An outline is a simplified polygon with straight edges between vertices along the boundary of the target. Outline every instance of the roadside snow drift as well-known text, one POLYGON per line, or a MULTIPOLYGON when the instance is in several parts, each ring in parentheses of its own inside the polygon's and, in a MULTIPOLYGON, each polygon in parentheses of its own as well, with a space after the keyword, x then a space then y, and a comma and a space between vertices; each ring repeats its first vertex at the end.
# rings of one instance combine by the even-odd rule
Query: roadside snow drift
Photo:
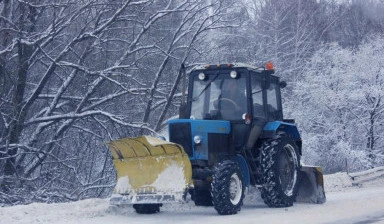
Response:
POLYGON ((131 224, 138 223, 142 224, 155 223, 189 223, 193 224, 200 223, 208 224, 215 223, 296 223, 384 223, 384 177, 382 173, 384 168, 375 168, 377 169, 347 175, 346 173, 338 173, 324 176, 327 202, 319 205, 315 204, 295 203, 293 207, 285 208, 269 208, 262 202, 258 190, 254 188, 248 190, 244 206, 238 215, 222 216, 217 214, 213 207, 196 207, 192 201, 173 204, 167 204, 162 207, 160 213, 149 215, 138 215, 131 206, 125 207, 109 207, 109 199, 91 199, 68 203, 56 204, 48 204, 38 203, 0 208, 0 224, 51 224, 62 223, 85 224, 114 224, 127 223, 131 224))

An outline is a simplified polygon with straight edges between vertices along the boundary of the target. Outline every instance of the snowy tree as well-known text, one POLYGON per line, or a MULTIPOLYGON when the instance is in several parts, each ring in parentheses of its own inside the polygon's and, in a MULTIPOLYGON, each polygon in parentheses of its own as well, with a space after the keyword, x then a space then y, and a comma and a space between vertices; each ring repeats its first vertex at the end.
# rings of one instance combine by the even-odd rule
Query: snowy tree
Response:
POLYGON ((0 6, 0 177, 0 203, 16 203, 27 200, 57 201, 107 195, 113 186, 114 172, 105 142, 115 138, 145 134, 157 135, 168 118, 177 114, 180 98, 180 64, 185 63, 188 70, 198 63, 246 62, 257 66, 271 60, 275 63, 276 71, 291 84, 284 93, 286 113, 298 120, 310 150, 308 159, 317 159, 329 171, 342 169, 342 161, 348 158, 354 170, 383 164, 383 98, 383 84, 381 53, 383 49, 380 38, 366 39, 367 35, 383 35, 383 3, 361 0, 342 3, 323 1, 244 0, 234 3, 228 0, 188 1, 119 0, 115 1, 97 0, 32 0, 28 1, 2 0, 0 6), (342 47, 328 44, 337 41, 342 47), (353 51, 344 47, 354 46, 353 51))
POLYGON ((254 0, 252 1, 244 1, 250 6, 248 9, 249 19, 244 28, 247 39, 249 55, 253 55, 249 62, 256 64, 264 63, 267 61, 272 61, 280 75, 293 81, 299 78, 300 73, 306 60, 313 52, 320 34, 321 29, 319 29, 318 16, 321 11, 320 5, 315 1, 307 1, 297 0, 293 1, 269 0, 254 0))
POLYGON ((78 1, 66 0, 50 1, 44 0, 26 1, 0 0, 0 27, 2 34, 0 38, 1 97, 0 104, 1 111, 0 156, 0 186, 2 203, 18 203, 24 200, 41 200, 48 201, 71 200, 93 196, 101 196, 109 194, 114 184, 114 171, 105 142, 119 137, 136 136, 142 132, 156 135, 156 130, 165 118, 175 111, 174 100, 177 90, 179 77, 175 79, 180 64, 189 60, 193 62, 195 53, 200 48, 197 44, 208 30, 221 28, 226 26, 222 18, 222 10, 228 5, 218 1, 154 1, 150 0, 110 1, 96 0, 78 1), (158 119, 157 113, 165 114, 158 119))
POLYGON ((384 5, 382 1, 370 0, 354 0, 352 1, 324 1, 327 6, 324 12, 324 20, 330 20, 329 27, 323 35, 322 39, 327 42, 336 42, 345 47, 357 47, 363 42, 366 37, 375 34, 384 32, 384 16, 383 18, 384 5))
POLYGON ((310 161, 323 165, 327 172, 345 170, 345 161, 349 161, 349 167, 353 170, 368 168, 383 164, 382 155, 383 145, 377 141, 383 134, 382 124, 383 108, 382 104, 383 92, 383 75, 381 68, 383 62, 380 58, 382 47, 382 38, 377 38, 363 45, 356 51, 342 48, 335 44, 323 46, 312 58, 312 62, 308 65, 304 80, 297 83, 294 88, 298 107, 295 115, 305 136, 310 140, 304 148, 311 156, 310 161), (372 62, 372 58, 377 59, 372 62))
POLYGON ((384 51, 383 37, 377 37, 375 38, 371 38, 359 48, 358 52, 354 55, 352 68, 350 69, 350 73, 355 75, 351 78, 356 84, 353 90, 352 100, 355 104, 352 110, 356 120, 362 130, 362 136, 355 136, 356 140, 354 141, 362 141, 362 147, 365 147, 368 155, 368 164, 370 168, 384 164, 384 159, 383 154, 384 149, 383 138, 383 130, 384 107, 383 103, 384 97, 384 70, 383 72, 384 60, 381 53, 384 51))

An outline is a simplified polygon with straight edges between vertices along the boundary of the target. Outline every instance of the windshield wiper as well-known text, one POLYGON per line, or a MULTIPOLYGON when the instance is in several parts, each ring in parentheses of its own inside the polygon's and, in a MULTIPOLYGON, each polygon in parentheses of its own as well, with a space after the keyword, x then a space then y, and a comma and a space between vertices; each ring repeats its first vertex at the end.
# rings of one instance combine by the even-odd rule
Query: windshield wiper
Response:
POLYGON ((209 86, 210 86, 212 82, 216 80, 219 75, 219 73, 217 73, 214 78, 207 83, 202 90, 198 95, 197 97, 192 98, 192 101, 196 101, 203 93, 204 92, 206 91, 209 86))

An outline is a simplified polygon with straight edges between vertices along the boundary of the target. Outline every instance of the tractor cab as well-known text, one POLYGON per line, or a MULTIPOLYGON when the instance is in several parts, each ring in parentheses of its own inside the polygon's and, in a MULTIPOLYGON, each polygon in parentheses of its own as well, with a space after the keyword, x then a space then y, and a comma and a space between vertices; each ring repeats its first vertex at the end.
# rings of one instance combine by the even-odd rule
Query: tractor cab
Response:
MULTIPOLYGON (((228 146, 228 151, 240 151, 249 141, 248 136, 250 135, 252 128, 256 126, 260 128, 257 138, 262 134, 261 130, 268 121, 282 121, 283 117, 280 88, 284 86, 274 74, 273 66, 270 62, 267 68, 256 67, 243 64, 228 64, 210 65, 194 69, 189 76, 189 88, 186 109, 184 117, 191 120, 221 120, 230 122, 231 131, 228 146)), ((257 139, 248 144, 254 146, 257 139)))
POLYGON ((269 67, 269 70, 263 68, 259 68, 243 64, 221 64, 219 65, 211 65, 195 69, 190 73, 190 77, 187 107, 185 113, 185 118, 207 120, 226 120, 235 123, 251 124, 255 122, 262 123, 269 121, 283 120, 280 90, 281 85, 278 77, 273 75, 273 67, 269 67))

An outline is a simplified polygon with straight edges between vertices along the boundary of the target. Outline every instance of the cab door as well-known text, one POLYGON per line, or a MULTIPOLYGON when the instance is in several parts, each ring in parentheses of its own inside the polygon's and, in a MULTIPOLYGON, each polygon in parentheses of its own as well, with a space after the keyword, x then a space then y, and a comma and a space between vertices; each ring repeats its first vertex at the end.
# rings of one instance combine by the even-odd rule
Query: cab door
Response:
POLYGON ((261 73, 253 72, 251 72, 251 90, 250 92, 252 100, 251 107, 251 111, 253 120, 253 124, 259 125, 263 125, 265 123, 266 119, 266 113, 265 106, 264 106, 266 101, 265 92, 263 88, 264 85, 261 73))
POLYGON ((265 92, 266 98, 266 105, 265 110, 266 108, 266 113, 267 121, 282 121, 283 119, 283 115, 281 99, 281 94, 280 89, 279 78, 275 76, 270 76, 270 81, 266 86, 265 92))

